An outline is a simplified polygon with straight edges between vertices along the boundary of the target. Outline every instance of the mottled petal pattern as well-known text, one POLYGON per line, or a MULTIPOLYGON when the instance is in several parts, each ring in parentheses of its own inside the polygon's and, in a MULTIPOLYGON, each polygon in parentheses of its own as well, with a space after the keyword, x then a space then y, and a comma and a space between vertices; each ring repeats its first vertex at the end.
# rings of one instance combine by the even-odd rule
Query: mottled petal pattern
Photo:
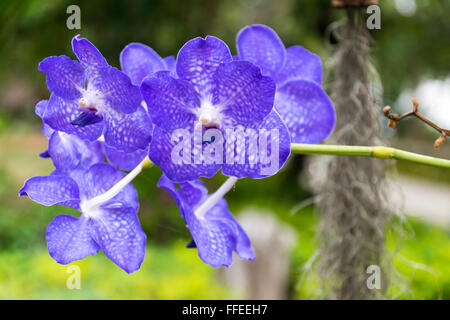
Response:
POLYGON ((157 186, 165 189, 171 194, 180 210, 181 217, 185 219, 185 212, 188 210, 194 210, 202 203, 207 199, 208 193, 201 180, 193 180, 185 182, 179 183, 180 188, 176 188, 174 182, 169 179, 164 173, 158 182, 157 186))
POLYGON ((183 189, 190 188, 187 194, 191 195, 197 193, 197 198, 205 192, 203 186, 194 182, 189 182, 180 184, 181 189, 177 189, 173 182, 163 175, 158 183, 158 187, 161 187, 169 191, 179 205, 186 223, 190 231, 198 251, 201 260, 210 265, 217 268, 223 265, 228 266, 232 265, 232 252, 236 250, 241 258, 251 260, 255 258, 254 253, 247 236, 228 210, 226 202, 222 199, 201 218, 197 217, 194 212, 194 209, 182 191, 183 189))
MULTIPOLYGON (((106 192, 124 177, 127 174, 116 170, 111 165, 104 163, 98 163, 91 166, 87 172, 83 175, 83 181, 81 182, 80 191, 83 198, 90 199, 106 192)), ((139 206, 137 193, 132 184, 128 184, 114 197, 101 206, 106 210, 107 208, 128 207, 136 210, 139 206)))
POLYGON ((105 142, 108 146, 124 152, 133 152, 139 149, 145 149, 148 147, 151 140, 153 128, 148 114, 143 107, 139 105, 137 111, 131 114, 122 114, 111 110, 107 113, 105 118, 106 124, 105 132, 104 134, 105 142))
POLYGON ((19 196, 27 196, 32 200, 42 205, 49 206, 58 204, 63 205, 69 205, 77 208, 80 199, 79 188, 75 181, 70 177, 63 175, 52 175, 50 176, 39 176, 33 177, 27 180, 19 192, 19 196))
POLYGON ((286 51, 282 42, 276 33, 269 27, 262 25, 252 25, 244 28, 237 34, 237 50, 240 59, 249 61, 261 68, 261 70, 264 75, 273 76, 282 68, 285 62, 286 51))
MULTIPOLYGON (((186 222, 197 247, 199 256, 202 261, 216 268, 217 268, 223 265, 229 267, 232 263, 232 253, 235 246, 235 230, 234 225, 229 223, 229 221, 213 220, 207 220, 205 221, 197 219, 190 210, 186 215, 186 222)), ((215 210, 214 208, 210 210, 215 210)))
POLYGON ((197 119, 193 112, 194 108, 199 108, 200 102, 198 95, 190 84, 184 80, 176 79, 170 76, 169 72, 164 71, 156 73, 155 77, 149 77, 144 80, 141 86, 141 91, 148 108, 148 111, 154 124, 168 130, 173 130, 190 125, 197 119))
POLYGON ((101 143, 97 141, 91 142, 83 140, 74 135, 70 135, 62 132, 55 131, 49 141, 49 147, 48 151, 54 165, 57 170, 64 173, 68 173, 78 167, 81 168, 88 169, 92 164, 102 162, 104 157, 102 150, 101 143))
POLYGON ((141 227, 136 213, 136 209, 130 208, 116 208, 103 211, 92 220, 91 236, 100 247, 108 258, 129 274, 139 269, 144 259, 145 255, 146 236, 141 227))
POLYGON ((274 79, 278 86, 281 86, 290 80, 308 80, 313 81, 320 85, 322 80, 322 66, 320 57, 317 55, 300 46, 292 46, 286 50, 286 61, 281 71, 274 76, 274 79))
MULTIPOLYGON (((158 127, 155 127, 149 153, 150 160, 160 167, 163 172, 173 181, 179 182, 197 179, 199 177, 212 177, 220 169, 221 165, 214 162, 214 159, 205 152, 206 145, 199 143, 194 135, 193 131, 185 130, 186 134, 174 135, 174 139, 172 139, 172 132, 166 131, 158 127), (197 158, 196 154, 200 155, 197 158), (200 148, 202 151, 200 154, 200 148)), ((202 139, 200 133, 200 141, 202 139)))
POLYGON ((181 48, 177 56, 176 69, 177 74, 181 79, 188 80, 203 97, 207 97, 209 95, 212 88, 213 82, 212 78, 215 71, 221 63, 231 62, 232 60, 231 54, 227 45, 221 40, 212 36, 208 36, 204 39, 199 37, 189 41, 181 48))
POLYGON ((287 160, 290 154, 290 137, 288 129, 276 111, 274 109, 264 120, 260 125, 251 127, 240 127, 234 133, 233 137, 226 137, 226 139, 234 142, 232 147, 226 149, 226 153, 222 171, 223 175, 234 176, 240 178, 249 176, 255 179, 262 178, 273 175, 280 170, 287 160), (239 139, 244 136, 246 139, 239 139))
POLYGON ((206 213, 205 219, 211 221, 221 221, 231 229, 233 233, 233 239, 235 242, 235 250, 241 259, 251 260, 255 260, 255 255, 252 247, 251 246, 250 240, 245 232, 238 222, 234 218, 228 208, 227 202, 222 198, 217 204, 206 213))
POLYGON ((79 110, 79 106, 75 102, 62 99, 54 94, 52 94, 43 118, 44 122, 52 128, 52 129, 62 131, 71 134, 76 134, 78 137, 92 141, 97 140, 102 133, 104 124, 101 122, 91 125, 83 127, 73 125, 71 122, 78 118, 82 112, 79 110))
POLYGON ((261 75, 259 68, 248 62, 244 61, 233 61, 233 62, 220 65, 213 77, 214 86, 212 100, 213 105, 223 107, 223 112, 228 118, 232 119, 234 124, 258 124, 269 114, 273 107, 275 91, 275 84, 272 79, 261 75))
POLYGON ((199 180, 194 180, 186 182, 180 183, 180 187, 181 187, 178 191, 180 195, 178 197, 181 199, 194 210, 199 206, 207 199, 208 195, 208 191, 204 185, 203 181, 199 180))
POLYGON ((99 70, 98 81, 94 84, 95 88, 101 92, 106 105, 111 109, 123 113, 134 113, 142 100, 138 86, 133 85, 129 77, 121 71, 113 67, 107 67, 99 70))
POLYGON ((79 62, 72 60, 66 56, 53 56, 45 59, 40 63, 38 69, 46 74, 47 79, 46 79, 48 90, 61 97, 68 99, 75 99, 81 96, 80 89, 84 87, 84 83, 85 77, 83 69, 79 62))
POLYGON ((106 60, 95 46, 89 41, 85 38, 81 38, 79 34, 72 39, 72 47, 73 51, 79 60, 81 64, 85 70, 86 76, 89 80, 89 81, 96 82, 97 80, 99 70, 105 67, 109 66, 106 60))
POLYGON ((290 132, 292 143, 318 143, 327 137, 332 132, 335 122, 335 111, 331 101, 323 89, 314 82, 305 80, 295 80, 287 83, 277 90, 275 101, 275 107, 288 128, 290 132))
POLYGON ((139 86, 144 78, 147 76, 152 75, 156 72, 162 70, 168 70, 165 62, 152 48, 140 43, 131 43, 122 50, 120 57, 121 68, 124 73, 129 76, 134 85, 139 86))
POLYGON ((77 218, 66 215, 57 215, 47 227, 46 236, 48 250, 51 257, 57 262, 61 264, 67 264, 84 258, 88 256, 97 254, 100 248, 91 237, 90 233, 91 223, 88 218, 84 217, 77 218))
POLYGON ((127 170, 129 171, 133 169, 146 158, 149 152, 149 148, 143 149, 138 149, 132 152, 123 152, 111 147, 104 145, 105 154, 109 162, 120 170, 127 170))

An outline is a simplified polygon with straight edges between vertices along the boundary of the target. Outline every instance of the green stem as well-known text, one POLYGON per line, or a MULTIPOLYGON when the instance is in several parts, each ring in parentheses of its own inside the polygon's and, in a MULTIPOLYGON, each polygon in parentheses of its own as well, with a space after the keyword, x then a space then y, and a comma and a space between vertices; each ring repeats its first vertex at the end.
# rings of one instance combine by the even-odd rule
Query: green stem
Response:
POLYGON ((335 145, 313 144, 301 144, 293 143, 291 146, 291 152, 295 154, 315 154, 330 155, 353 156, 372 157, 382 159, 392 159, 403 160, 419 164, 441 168, 450 169, 450 160, 438 158, 405 151, 394 148, 381 146, 353 146, 335 145))

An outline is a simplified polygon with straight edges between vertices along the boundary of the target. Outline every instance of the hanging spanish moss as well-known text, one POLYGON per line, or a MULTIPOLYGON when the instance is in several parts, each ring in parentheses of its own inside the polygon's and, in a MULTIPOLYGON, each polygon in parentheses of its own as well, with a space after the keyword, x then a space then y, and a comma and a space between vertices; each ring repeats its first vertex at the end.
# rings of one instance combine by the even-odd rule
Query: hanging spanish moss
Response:
MULTIPOLYGON (((320 244, 318 255, 323 297, 334 299, 370 299, 383 297, 388 283, 386 276, 388 272, 385 260, 385 228, 392 214, 387 210, 386 179, 386 163, 379 160, 354 157, 331 157, 324 159, 314 159, 310 169, 314 172, 311 177, 321 215, 319 226, 320 244), (366 268, 371 265, 379 266, 381 271, 381 289, 368 289, 367 282, 369 275, 366 268)), ((380 145, 379 124, 381 87, 377 74, 370 61, 370 35, 366 28, 366 17, 363 10, 356 8, 346 8, 347 17, 344 24, 337 24, 332 31, 338 42, 335 55, 331 62, 331 90, 337 116, 336 128, 332 136, 327 142, 335 144, 352 145, 380 145)))

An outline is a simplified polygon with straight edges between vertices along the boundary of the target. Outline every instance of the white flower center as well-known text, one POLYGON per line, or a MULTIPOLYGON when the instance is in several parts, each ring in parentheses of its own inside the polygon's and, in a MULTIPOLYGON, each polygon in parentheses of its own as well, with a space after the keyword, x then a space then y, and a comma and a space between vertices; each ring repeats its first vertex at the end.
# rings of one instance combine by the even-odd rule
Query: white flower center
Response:
POLYGON ((220 127, 222 123, 224 117, 223 112, 222 114, 223 108, 220 106, 213 106, 209 100, 205 100, 204 102, 203 100, 199 109, 198 110, 197 108, 195 113, 198 118, 198 119, 202 124, 203 125, 207 127, 210 126, 215 126, 220 127))
POLYGON ((103 99, 103 95, 99 90, 87 87, 89 88, 86 89, 82 88, 81 90, 82 96, 79 100, 78 102, 81 107, 86 108, 90 110, 99 110, 99 106, 100 108, 104 103, 103 99))
POLYGON ((80 207, 81 211, 86 217, 90 218, 94 218, 98 217, 101 213, 101 208, 100 210, 99 205, 93 206, 91 204, 89 200, 82 200, 80 203, 80 207))

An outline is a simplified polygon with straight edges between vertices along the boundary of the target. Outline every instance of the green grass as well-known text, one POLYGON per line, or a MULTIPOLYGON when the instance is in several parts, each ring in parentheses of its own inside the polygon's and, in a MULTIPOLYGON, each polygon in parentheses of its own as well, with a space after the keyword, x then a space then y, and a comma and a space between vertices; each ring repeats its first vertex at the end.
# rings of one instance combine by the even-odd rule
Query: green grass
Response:
MULTIPOLYGON (((60 265, 53 261, 44 248, 25 250, 11 250, 0 253, 0 299, 227 299, 236 297, 224 284, 218 281, 218 275, 215 269, 202 263, 195 250, 184 249, 185 242, 180 240, 171 245, 157 246, 150 244, 141 270, 129 275, 116 266, 101 253, 66 266, 60 265), (81 290, 68 290, 65 283, 70 275, 67 271, 69 265, 78 265, 81 271, 81 290)), ((449 231, 436 226, 431 226, 415 220, 409 220, 407 229, 404 225, 401 234, 391 229, 388 235, 387 245, 391 253, 395 252, 392 262, 394 267, 389 274, 391 282, 388 292, 388 297, 394 299, 450 299, 450 242, 449 231)), ((306 299, 315 297, 319 284, 319 278, 314 268, 308 268, 307 264, 317 248, 317 241, 314 231, 318 216, 308 209, 294 215, 287 214, 281 207, 278 213, 285 222, 296 220, 296 228, 299 233, 298 243, 292 253, 291 279, 292 299, 306 299)))
POLYGON ((116 266, 101 253, 67 265, 60 265, 53 261, 45 250, 39 250, 34 252, 20 251, 4 252, 0 253, 0 299, 221 299, 232 298, 231 293, 215 278, 214 269, 202 263, 198 257, 195 250, 186 250, 181 242, 169 247, 162 248, 152 246, 148 248, 146 258, 140 270, 129 275, 116 266), (66 285, 67 279, 73 274, 67 270, 72 264, 80 267, 81 288, 69 290, 66 285))
MULTIPOLYGON (((414 219, 408 219, 402 227, 389 230, 386 244, 389 252, 392 256, 392 266, 388 273, 390 283, 387 295, 389 299, 450 299, 450 231, 440 227, 430 225, 414 219)), ((317 242, 313 233, 302 231, 300 240, 294 253, 294 268, 297 274, 297 285, 295 289, 295 299, 307 299, 317 297, 320 280, 315 268, 309 268, 307 264, 315 251, 317 242)))
POLYGON ((436 226, 432 226, 416 220, 410 220, 410 231, 405 237, 401 237, 397 234, 391 233, 388 238, 388 246, 392 251, 397 248, 400 249, 393 259, 393 264, 396 271, 393 278, 393 283, 391 287, 390 294, 391 298, 408 299, 450 299, 450 231, 436 226))

